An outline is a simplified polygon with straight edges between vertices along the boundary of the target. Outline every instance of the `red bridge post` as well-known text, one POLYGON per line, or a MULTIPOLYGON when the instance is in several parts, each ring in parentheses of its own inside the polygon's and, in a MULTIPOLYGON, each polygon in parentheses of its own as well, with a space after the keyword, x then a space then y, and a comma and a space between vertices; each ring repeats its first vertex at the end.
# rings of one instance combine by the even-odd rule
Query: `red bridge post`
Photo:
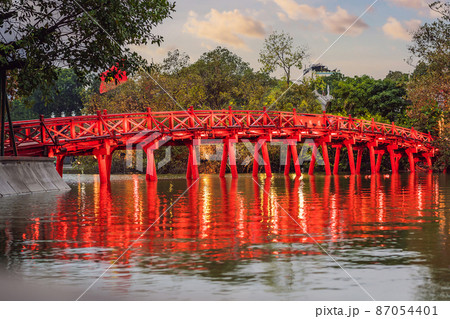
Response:
POLYGON ((255 144, 254 152, 253 171, 253 176, 256 177, 258 173, 259 165, 259 149, 261 149, 263 160, 263 164, 265 169, 266 177, 271 177, 272 173, 270 164, 270 160, 267 146, 266 139, 259 139, 255 144))
POLYGON ((148 143, 142 146, 143 151, 145 152, 147 157, 146 176, 146 180, 149 181, 155 181, 157 180, 157 176, 156 163, 154 156, 154 151, 160 148, 160 138, 162 138, 162 134, 156 138, 148 143))
MULTIPOLYGON (((100 147, 96 149, 91 153, 97 158, 100 180, 100 184, 110 184, 111 163, 112 159, 112 154, 114 150, 111 146, 111 139, 106 139, 100 147)), ((103 128, 102 113, 99 109, 97 112, 98 121, 97 119, 96 131, 99 136, 103 136, 103 128)), ((106 109, 103 113, 106 114, 106 109)))
POLYGON ((197 159, 196 148, 194 144, 194 141, 188 145, 189 151, 188 164, 186 176, 187 179, 197 179, 199 178, 198 167, 197 159))
POLYGON ((326 175, 331 175, 330 163, 329 159, 328 148, 328 144, 324 141, 321 142, 321 143, 323 159, 324 160, 325 170, 326 175))
POLYGON ((416 153, 416 149, 414 148, 408 148, 410 149, 406 149, 405 153, 407 154, 411 173, 415 173, 415 166, 414 153, 416 153))
POLYGON ((336 148, 335 154, 335 158, 333 168, 333 175, 338 175, 339 168, 340 154, 342 146, 343 145, 334 145, 332 146, 336 148))
POLYGON ((261 147, 265 170, 266 173, 266 177, 271 177, 272 175, 270 160, 268 152, 267 143, 264 141, 261 147))
POLYGON ((102 151, 94 151, 94 155, 96 156, 98 163, 100 182, 102 184, 106 184, 110 183, 110 179, 111 165, 112 155, 110 154, 102 154, 102 151))
MULTIPOLYGON (((290 172, 290 168, 291 158, 292 157, 294 165, 296 176, 300 176, 301 175, 301 171, 298 159, 298 155, 297 150, 296 143, 297 142, 288 140, 287 154, 286 155, 285 166, 284 175, 289 175, 290 172)), ((259 155, 257 152, 255 155, 259 155)))
POLYGON ((369 150, 370 161, 371 167, 371 173, 372 175, 376 174, 376 166, 375 151, 374 146, 375 148, 376 144, 375 142, 370 142, 366 144, 366 145, 369 150))
POLYGON ((380 150, 376 151, 377 156, 376 165, 376 171, 375 169, 376 174, 379 174, 380 172, 382 159, 385 152, 385 150, 380 150))
POLYGON ((356 168, 356 174, 359 175, 360 175, 361 167, 362 156, 363 152, 363 147, 361 146, 359 146, 355 149, 357 149, 357 153, 356 168))
POLYGON ((346 147, 348 152, 348 158, 350 166, 351 175, 355 175, 356 171, 355 168, 355 164, 353 150, 352 144, 354 144, 355 143, 351 140, 347 140, 343 142, 346 147))
POLYGON ((62 178, 63 175, 63 163, 65 156, 66 155, 57 155, 56 168, 57 171, 62 178))
POLYGON ((254 149, 254 156, 253 165, 253 169, 252 173, 253 177, 257 177, 257 176, 259 172, 259 152, 260 144, 258 140, 255 144, 254 149))
POLYGON ((149 181, 155 181, 157 180, 157 176, 156 165, 154 157, 154 151, 152 147, 148 147, 146 150, 147 159, 146 176, 146 180, 149 181))
POLYGON ((428 153, 424 153, 421 155, 425 158, 425 162, 428 167, 428 172, 432 172, 432 164, 431 157, 433 157, 433 154, 428 153))
POLYGON ((236 161, 236 153, 234 144, 236 144, 231 139, 227 138, 223 140, 223 151, 219 177, 224 177, 226 172, 226 168, 228 159, 229 157, 230 167, 231 173, 233 178, 238 178, 238 175, 236 161))
POLYGON ((314 175, 314 169, 316 161, 317 153, 318 150, 315 141, 313 143, 313 148, 311 158, 308 174, 310 175, 314 175))
POLYGON ((399 165, 399 161, 401 157, 401 154, 395 153, 395 150, 398 149, 398 145, 395 145, 391 144, 387 146, 388 153, 389 151, 391 166, 392 174, 397 174, 398 172, 399 165))

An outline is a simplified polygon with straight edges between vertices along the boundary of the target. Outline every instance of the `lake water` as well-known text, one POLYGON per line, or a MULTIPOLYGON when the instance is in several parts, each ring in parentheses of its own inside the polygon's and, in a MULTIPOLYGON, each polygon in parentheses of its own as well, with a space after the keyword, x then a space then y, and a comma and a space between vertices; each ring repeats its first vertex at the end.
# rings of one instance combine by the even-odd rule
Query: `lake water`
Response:
POLYGON ((71 191, 0 198, 0 241, 1 299, 78 299, 143 300, 372 300, 450 300, 450 176, 426 174, 391 176, 322 176, 295 178, 278 175, 266 180, 262 174, 255 182, 251 175, 240 175, 238 180, 222 179, 215 175, 202 175, 196 183, 189 182, 182 176, 161 176, 157 182, 147 182, 143 176, 133 175, 113 176, 110 187, 101 186, 97 175, 65 175, 65 179, 71 187, 71 191))

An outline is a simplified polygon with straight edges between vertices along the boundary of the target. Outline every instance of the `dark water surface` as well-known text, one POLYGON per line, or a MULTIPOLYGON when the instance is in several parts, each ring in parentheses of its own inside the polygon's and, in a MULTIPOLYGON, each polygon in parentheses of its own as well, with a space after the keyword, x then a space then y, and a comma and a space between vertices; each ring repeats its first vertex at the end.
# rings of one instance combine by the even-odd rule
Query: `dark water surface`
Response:
POLYGON ((450 176, 425 174, 411 175, 345 176, 289 178, 279 175, 270 180, 262 177, 255 183, 250 175, 240 175, 238 180, 222 179, 214 175, 202 175, 199 181, 193 184, 181 176, 163 177, 157 182, 146 182, 143 176, 113 176, 110 188, 100 186, 97 175, 66 175, 65 179, 73 190, 66 192, 0 198, 0 268, 4 284, 0 288, 2 299, 77 299, 106 269, 110 268, 81 299, 206 300, 370 300, 369 296, 358 284, 377 300, 450 300, 450 176), (148 230, 130 249, 125 251, 147 228, 148 230), (13 294, 7 284, 18 289, 13 294), (190 186, 189 190, 176 202, 179 197, 190 186))

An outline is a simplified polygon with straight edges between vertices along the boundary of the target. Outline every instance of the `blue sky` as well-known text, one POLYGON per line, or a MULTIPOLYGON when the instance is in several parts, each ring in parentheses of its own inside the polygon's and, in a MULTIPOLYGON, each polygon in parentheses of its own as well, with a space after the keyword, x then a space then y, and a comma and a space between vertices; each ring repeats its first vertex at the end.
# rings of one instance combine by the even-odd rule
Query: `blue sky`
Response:
MULTIPOLYGON (((244 0, 213 1, 201 0, 181 0, 176 2, 176 12, 168 19, 155 29, 155 33, 162 35, 165 39, 161 46, 151 45, 131 48, 150 61, 161 62, 170 50, 178 49, 189 54, 192 63, 203 53, 220 45, 229 49, 244 59, 255 69, 262 67, 258 61, 259 53, 267 36, 274 31, 283 31, 289 33, 294 39, 295 46, 308 46, 309 59, 303 62, 306 66, 315 61, 375 0, 244 0)), ((432 21, 435 17, 427 6, 427 0, 378 0, 367 13, 317 61, 333 69, 337 68, 348 76, 367 74, 377 78, 382 78, 391 70, 409 72, 413 69, 405 61, 409 55, 407 48, 410 43, 410 32, 425 22, 432 21)), ((302 72, 297 71, 293 75, 296 79, 302 72)), ((277 71, 276 76, 282 75, 277 71)))

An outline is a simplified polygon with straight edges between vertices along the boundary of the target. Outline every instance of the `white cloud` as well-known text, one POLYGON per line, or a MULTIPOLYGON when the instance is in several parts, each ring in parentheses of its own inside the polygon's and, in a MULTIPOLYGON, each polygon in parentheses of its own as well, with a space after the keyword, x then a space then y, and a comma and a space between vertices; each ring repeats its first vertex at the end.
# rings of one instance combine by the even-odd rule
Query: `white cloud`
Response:
POLYGON ((277 15, 281 21, 286 22, 289 20, 287 16, 283 13, 281 12, 277 12, 277 15))
POLYGON ((415 9, 419 12, 420 15, 424 16, 428 16, 434 18, 436 18, 442 16, 438 13, 434 11, 429 8, 428 3, 429 1, 430 3, 433 1, 419 0, 387 0, 391 3, 397 6, 402 7, 408 8, 415 9))
POLYGON ((398 6, 412 8, 419 9, 427 6, 427 3, 423 0, 387 0, 390 2, 398 6))
MULTIPOLYGON (((323 22, 324 28, 333 33, 341 34, 354 23, 357 17, 350 14, 345 10, 338 6, 336 13, 328 13, 327 18, 323 22)), ((361 20, 359 20, 348 30, 348 34, 354 35, 358 35, 362 33, 368 26, 366 23, 361 20)))
MULTIPOLYGON (((353 23, 357 20, 357 16, 352 15, 338 5, 336 12, 327 11, 327 9, 323 6, 315 7, 304 4, 299 4, 293 0, 273 0, 285 13, 290 20, 301 20, 312 21, 321 23, 325 30, 332 33, 341 34, 353 23)), ((368 26, 365 22, 360 19, 348 30, 348 34, 353 35, 360 35, 368 26)))
POLYGON ((206 15, 204 20, 198 19, 197 13, 190 11, 188 20, 184 26, 184 31, 193 34, 198 37, 211 40, 218 43, 228 44, 234 47, 248 49, 242 37, 264 38, 265 32, 263 23, 251 17, 242 15, 238 10, 220 12, 215 9, 211 9, 211 11, 206 15))
POLYGON ((417 29, 420 25, 422 21, 414 19, 413 20, 403 21, 403 23, 392 17, 389 17, 386 23, 382 28, 384 33, 388 36, 394 39, 399 39, 407 41, 411 41, 412 37, 411 33, 417 29))
POLYGON ((323 6, 316 8, 308 5, 296 3, 294 0, 274 0, 275 3, 283 9, 290 19, 295 20, 304 20, 315 21, 325 16, 326 14, 326 8, 323 6))

